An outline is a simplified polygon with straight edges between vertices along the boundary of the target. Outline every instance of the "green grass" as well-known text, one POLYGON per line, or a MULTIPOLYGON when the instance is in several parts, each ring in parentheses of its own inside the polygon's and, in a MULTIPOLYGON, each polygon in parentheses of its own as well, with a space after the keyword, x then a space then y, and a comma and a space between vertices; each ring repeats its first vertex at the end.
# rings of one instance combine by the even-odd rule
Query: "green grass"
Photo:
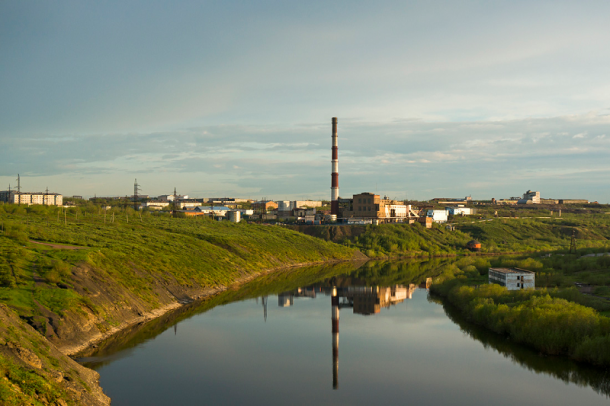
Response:
MULTIPOLYGON (((457 230, 448 231, 443 224, 435 225, 429 230, 418 224, 409 225, 403 224, 387 224, 376 226, 366 226, 365 231, 357 236, 347 235, 338 241, 344 244, 357 247, 370 258, 409 256, 438 256, 471 254, 466 248, 466 243, 473 238, 482 242, 482 253, 548 252, 561 251, 565 252, 569 250, 572 233, 574 230, 578 250, 582 253, 606 249, 610 249, 610 216, 602 213, 568 214, 560 218, 537 218, 531 214, 541 214, 534 210, 522 209, 531 216, 514 219, 490 218, 481 220, 474 216, 457 217, 453 221, 457 230)), ((321 232, 321 237, 329 239, 330 233, 321 232)))
POLYGON ((310 237, 281 227, 238 223, 220 222, 191 218, 172 218, 168 216, 145 213, 141 219, 132 212, 115 212, 114 224, 91 208, 87 211, 79 210, 77 221, 76 211, 68 211, 66 225, 62 213, 57 221, 58 208, 34 206, 28 208, 12 205, 0 206, 0 220, 5 231, 0 234, 0 300, 26 316, 40 314, 35 302, 62 317, 68 312, 87 308, 95 312, 105 313, 90 302, 89 297, 93 292, 75 286, 74 267, 83 266, 94 270, 100 281, 112 281, 154 308, 160 305, 158 292, 152 288, 169 284, 188 286, 212 287, 229 284, 241 277, 266 269, 295 264, 352 259, 356 250, 310 237), (77 250, 53 249, 47 246, 30 243, 29 240, 81 247, 77 250))

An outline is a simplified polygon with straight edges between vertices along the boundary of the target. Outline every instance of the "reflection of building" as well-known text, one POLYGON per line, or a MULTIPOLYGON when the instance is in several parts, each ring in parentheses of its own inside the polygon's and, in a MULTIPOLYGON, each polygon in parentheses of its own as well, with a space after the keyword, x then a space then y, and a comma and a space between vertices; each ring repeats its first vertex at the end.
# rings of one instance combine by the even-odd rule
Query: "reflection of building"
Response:
POLYGON ((393 287, 365 287, 365 289, 360 289, 352 294, 353 302, 353 312, 357 314, 369 315, 379 313, 382 307, 388 308, 393 305, 403 302, 406 298, 411 299, 413 293, 418 287, 411 283, 408 287, 397 285, 393 287))
POLYGON ((294 295, 291 293, 285 292, 287 293, 282 293, 278 295, 278 306, 281 307, 289 307, 293 305, 294 303, 294 295))
MULTIPOLYGON (((354 314, 368 315, 380 313, 382 307, 388 308, 393 305, 399 304, 407 299, 412 299, 413 293, 419 288, 428 289, 433 279, 429 278, 418 286, 414 284, 404 285, 396 285, 387 287, 373 286, 365 286, 359 279, 336 280, 332 278, 331 283, 300 288, 278 294, 278 306, 283 307, 291 307, 294 303, 294 298, 302 297, 315 298, 318 293, 331 297, 332 354, 333 362, 333 389, 338 389, 339 355, 339 317, 341 308, 351 307, 354 314), (336 286, 341 284, 344 286, 336 286)), ((265 297, 263 303, 266 319, 266 306, 265 297)))

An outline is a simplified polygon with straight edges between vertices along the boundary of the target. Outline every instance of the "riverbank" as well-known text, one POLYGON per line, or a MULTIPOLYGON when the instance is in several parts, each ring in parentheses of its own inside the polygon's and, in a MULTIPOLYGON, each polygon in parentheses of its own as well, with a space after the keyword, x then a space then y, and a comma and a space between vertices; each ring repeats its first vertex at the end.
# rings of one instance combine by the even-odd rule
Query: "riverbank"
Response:
MULTIPOLYGON (((17 314, 21 323, 35 329, 45 340, 64 354, 73 354, 125 328, 160 316, 187 303, 217 293, 266 273, 308 264, 359 259, 363 257, 357 250, 326 242, 278 227, 148 217, 138 222, 118 221, 106 224, 102 218, 84 218, 71 222, 50 222, 44 213, 25 213, 0 213, 5 232, 0 236, 0 301, 17 314)), ((0 375, 10 378, 9 370, 0 370, 0 375)), ((0 364, 6 359, 0 353, 0 364)))
MULTIPOLYGON (((229 290, 239 289, 242 285, 267 275, 279 272, 288 272, 297 268, 303 268, 318 265, 326 265, 353 261, 341 261, 332 260, 323 262, 300 263, 288 266, 279 267, 265 270, 236 279, 233 283, 212 288, 204 288, 199 291, 192 291, 187 299, 182 299, 134 317, 122 320, 121 324, 87 339, 86 341, 75 345, 68 345, 59 347, 63 354, 71 356, 85 351, 99 343, 125 330, 137 325, 151 321, 186 306, 191 305, 195 302, 205 300, 229 290)), ((362 258, 354 258, 354 262, 362 261, 362 258)))
POLYGON ((481 254, 500 255, 509 255, 513 253, 531 253, 569 251, 573 234, 576 239, 578 248, 592 250, 610 248, 610 218, 602 214, 588 214, 568 214, 560 218, 497 218, 475 219, 470 216, 455 218, 450 228, 445 224, 433 224, 429 230, 418 223, 413 224, 351 225, 330 225, 326 226, 300 225, 289 226, 295 230, 324 240, 357 248, 370 258, 423 257, 469 255, 470 251, 465 247, 468 241, 476 238, 482 245, 481 254))
POLYGON ((608 310, 609 305, 606 301, 583 295, 575 288, 542 288, 527 290, 509 291, 498 285, 488 284, 486 273, 480 271, 466 261, 458 262, 444 268, 431 288, 431 292, 445 298, 460 311, 463 317, 498 334, 509 337, 511 341, 526 345, 544 354, 567 356, 575 360, 588 363, 606 368, 610 368, 610 319, 599 312, 608 310))

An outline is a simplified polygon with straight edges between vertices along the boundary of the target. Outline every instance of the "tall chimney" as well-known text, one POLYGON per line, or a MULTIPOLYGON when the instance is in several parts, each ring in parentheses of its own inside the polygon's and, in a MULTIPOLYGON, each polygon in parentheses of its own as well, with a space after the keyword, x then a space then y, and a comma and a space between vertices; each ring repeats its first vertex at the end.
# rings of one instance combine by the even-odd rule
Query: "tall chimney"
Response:
POLYGON ((332 121, 332 160, 331 189, 331 214, 338 215, 339 213, 338 196, 339 198, 339 184, 338 161, 338 145, 337 122, 337 118, 333 116, 332 121))

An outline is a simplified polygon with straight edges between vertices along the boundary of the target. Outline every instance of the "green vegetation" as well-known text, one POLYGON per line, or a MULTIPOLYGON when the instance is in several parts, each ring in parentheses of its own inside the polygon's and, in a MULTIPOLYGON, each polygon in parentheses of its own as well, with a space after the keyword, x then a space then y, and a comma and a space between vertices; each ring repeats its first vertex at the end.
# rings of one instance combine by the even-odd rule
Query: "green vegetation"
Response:
POLYGON ((362 226, 295 227, 300 230, 311 235, 359 249, 370 258, 438 256, 472 255, 466 248, 466 243, 474 238, 482 243, 482 253, 492 254, 532 252, 568 252, 574 230, 579 253, 593 252, 610 248, 610 215, 597 214, 567 214, 563 217, 490 218, 479 219, 475 216, 457 217, 451 221, 455 226, 455 230, 450 230, 443 224, 434 224, 430 230, 418 224, 390 224, 362 226))
MULTIPOLYGON (((176 286, 183 290, 211 288, 229 284, 242 277, 268 269, 304 263, 352 259, 356 250, 300 234, 282 227, 212 221, 192 218, 181 219, 147 213, 140 218, 140 213, 114 212, 114 223, 112 216, 94 207, 63 210, 55 207, 0 205, 0 219, 4 231, 0 236, 0 300, 19 312, 21 316, 33 321, 38 316, 50 317, 47 312, 63 317, 70 313, 100 314, 111 325, 116 325, 115 318, 108 309, 115 306, 94 298, 94 294, 102 285, 116 301, 127 306, 135 298, 146 305, 146 309, 153 309, 168 302, 165 286, 176 286), (79 249, 57 249, 46 245, 30 243, 29 240, 75 247, 79 249)), ((43 333, 46 325, 33 323, 43 333)))
MULTIPOLYGON (((610 366, 610 319, 598 311, 610 311, 610 302, 583 295, 575 288, 562 289, 557 287, 532 290, 509 291, 498 285, 487 285, 486 266, 517 266, 537 271, 547 270, 557 260, 548 258, 535 259, 531 258, 503 258, 483 263, 480 259, 464 258, 454 263, 443 266, 431 291, 445 297, 463 313, 464 317, 497 333, 509 336, 513 341, 526 344, 544 353, 567 355, 578 360, 604 366, 610 366)), ((563 257, 563 261, 568 269, 579 269, 590 265, 593 260, 563 257)), ((601 261, 601 256, 594 261, 601 261)))

